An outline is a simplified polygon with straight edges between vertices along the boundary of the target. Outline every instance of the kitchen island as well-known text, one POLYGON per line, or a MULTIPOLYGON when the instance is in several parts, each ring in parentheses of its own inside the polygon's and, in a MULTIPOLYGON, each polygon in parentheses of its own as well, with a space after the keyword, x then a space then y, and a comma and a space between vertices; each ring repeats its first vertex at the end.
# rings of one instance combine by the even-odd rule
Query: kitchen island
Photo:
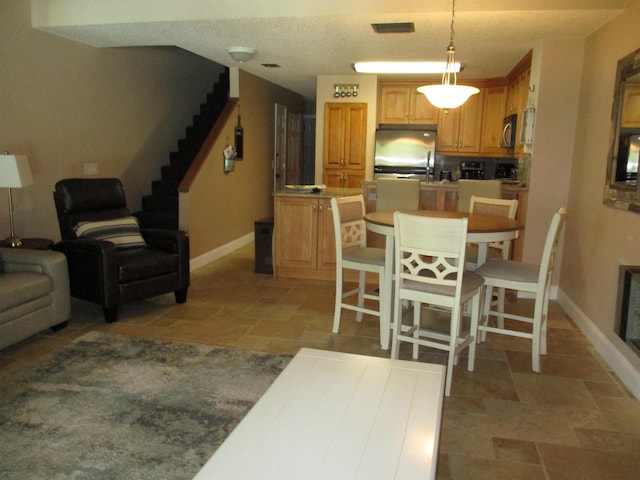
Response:
MULTIPOLYGON (((329 188, 317 193, 287 189, 275 193, 273 246, 274 252, 274 276, 279 277, 333 280, 335 276, 335 242, 330 200, 333 197, 345 196, 364 193, 367 212, 376 211, 376 181, 364 181, 361 189, 353 188, 329 188)), ((421 187, 420 208, 427 210, 457 210, 457 182, 432 183, 422 182, 421 187)), ((516 198, 519 202, 517 218, 525 225, 528 191, 526 187, 504 184, 502 194, 503 198, 516 198)), ((524 230, 514 242, 512 250, 512 258, 521 260, 524 230)), ((370 232, 370 245, 384 247, 384 239, 370 232)))

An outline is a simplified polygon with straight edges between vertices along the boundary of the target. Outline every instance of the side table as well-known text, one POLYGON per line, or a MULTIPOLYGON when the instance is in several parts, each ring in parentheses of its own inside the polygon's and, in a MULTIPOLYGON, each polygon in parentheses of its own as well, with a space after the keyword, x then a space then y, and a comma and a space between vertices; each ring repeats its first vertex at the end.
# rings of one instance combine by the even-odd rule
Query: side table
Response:
MULTIPOLYGON (((43 238, 22 238, 22 246, 17 248, 33 249, 38 250, 48 250, 52 248, 54 244, 54 240, 43 238)), ((1 241, 0 243, 0 247, 11 247, 7 242, 1 241)))

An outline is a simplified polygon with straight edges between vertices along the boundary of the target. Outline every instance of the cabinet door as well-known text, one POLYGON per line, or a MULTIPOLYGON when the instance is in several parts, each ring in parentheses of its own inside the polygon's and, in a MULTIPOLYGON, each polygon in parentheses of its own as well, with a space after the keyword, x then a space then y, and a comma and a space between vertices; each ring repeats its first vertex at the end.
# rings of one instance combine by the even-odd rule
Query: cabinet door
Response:
POLYGON ((274 233, 276 257, 275 261, 276 267, 316 268, 317 250, 317 220, 318 200, 296 197, 276 197, 274 233))
POLYGON ((476 153, 480 151, 483 100, 484 94, 484 89, 481 89, 479 93, 470 97, 465 104, 461 107, 458 151, 468 153, 476 153))
POLYGON ((342 182, 343 184, 344 172, 342 169, 326 169, 325 167, 323 178, 323 182, 327 187, 332 188, 338 188, 343 187, 342 182))
POLYGON ((361 183, 364 179, 364 170, 329 169, 325 169, 323 177, 323 182, 327 187, 342 188, 361 188, 361 183))
POLYGON ((317 268, 323 270, 334 270, 336 266, 336 258, 335 239, 333 222, 333 218, 330 199, 319 199, 318 226, 317 266, 317 268))
POLYGON ((440 110, 439 115, 437 133, 437 152, 457 152, 458 148, 458 137, 461 108, 456 109, 446 110, 440 110))
POLYGON ((358 103, 356 104, 344 104, 344 155, 345 161, 344 166, 353 169, 364 169, 366 158, 366 136, 367 114, 367 103, 358 103))
POLYGON ((417 92, 416 88, 424 84, 416 84, 412 89, 411 96, 412 100, 411 104, 410 117, 411 123, 420 124, 431 124, 429 125, 437 124, 439 109, 431 104, 422 93, 417 92))
POLYGON ((623 98, 620 126, 623 128, 640 128, 640 84, 631 83, 627 81, 625 82, 623 98))
POLYGON ((335 103, 325 103, 324 134, 324 168, 341 168, 344 162, 344 142, 345 136, 343 104, 335 103))
POLYGON ((503 145, 502 137, 503 121, 505 114, 507 91, 507 86, 495 86, 485 88, 482 124, 481 149, 482 153, 498 154, 507 153, 503 145))
POLYGON ((386 124, 405 124, 409 123, 409 115, 411 100, 410 90, 406 86, 400 85, 386 85, 382 84, 380 88, 380 108, 379 123, 386 124))

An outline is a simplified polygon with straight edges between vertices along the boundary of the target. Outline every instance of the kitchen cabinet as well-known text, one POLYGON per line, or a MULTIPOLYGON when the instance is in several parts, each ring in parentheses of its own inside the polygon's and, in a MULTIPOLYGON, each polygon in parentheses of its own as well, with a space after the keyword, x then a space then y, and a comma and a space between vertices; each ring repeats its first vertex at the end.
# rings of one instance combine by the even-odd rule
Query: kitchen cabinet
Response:
POLYGON ((324 169, 323 182, 327 187, 350 188, 360 188, 360 184, 364 180, 365 176, 364 170, 329 169, 324 169))
POLYGON ((349 178, 354 178, 360 171, 363 179, 366 161, 366 143, 367 103, 325 103, 324 132, 324 158, 323 163, 325 180, 325 184, 330 187, 344 187, 349 178), (345 179, 339 183, 334 183, 339 179, 345 179))
POLYGON ((520 142, 523 112, 527 108, 529 99, 529 89, 531 69, 531 62, 532 54, 530 51, 508 75, 509 85, 507 95, 507 103, 505 115, 517 114, 516 141, 516 145, 514 151, 515 156, 523 152, 523 146, 520 142))
POLYGON ((438 120, 438 109, 431 104, 422 93, 417 92, 417 88, 426 84, 423 82, 385 82, 380 85, 378 124, 424 124, 435 125, 438 120))
POLYGON ((497 155, 502 155, 513 152, 504 147, 503 136, 503 123, 507 101, 507 85, 498 85, 485 88, 484 93, 481 142, 481 153, 497 155))
POLYGON ((628 81, 625 84, 622 104, 623 106, 621 115, 620 126, 622 128, 640 128, 640 83, 632 83, 628 81))
POLYGON ((481 135, 482 113, 484 94, 484 89, 480 89, 479 93, 470 97, 460 108, 446 110, 440 109, 438 120, 438 132, 436 149, 436 153, 480 153, 481 135))
POLYGON ((311 198, 303 196, 276 196, 274 212, 274 275, 278 276, 300 278, 321 278, 330 279, 335 277, 335 243, 330 198, 311 198))

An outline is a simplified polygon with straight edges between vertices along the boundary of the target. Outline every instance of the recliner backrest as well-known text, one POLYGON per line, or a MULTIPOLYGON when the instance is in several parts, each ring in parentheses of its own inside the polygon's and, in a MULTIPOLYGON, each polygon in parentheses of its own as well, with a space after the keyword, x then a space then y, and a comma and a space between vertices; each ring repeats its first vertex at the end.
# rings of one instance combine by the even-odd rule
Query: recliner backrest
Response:
POLYGON ((74 228, 79 222, 102 220, 125 217, 132 215, 127 207, 125 194, 120 180, 116 178, 103 178, 95 179, 73 178, 58 181, 55 186, 54 197, 62 240, 76 239, 74 228))

